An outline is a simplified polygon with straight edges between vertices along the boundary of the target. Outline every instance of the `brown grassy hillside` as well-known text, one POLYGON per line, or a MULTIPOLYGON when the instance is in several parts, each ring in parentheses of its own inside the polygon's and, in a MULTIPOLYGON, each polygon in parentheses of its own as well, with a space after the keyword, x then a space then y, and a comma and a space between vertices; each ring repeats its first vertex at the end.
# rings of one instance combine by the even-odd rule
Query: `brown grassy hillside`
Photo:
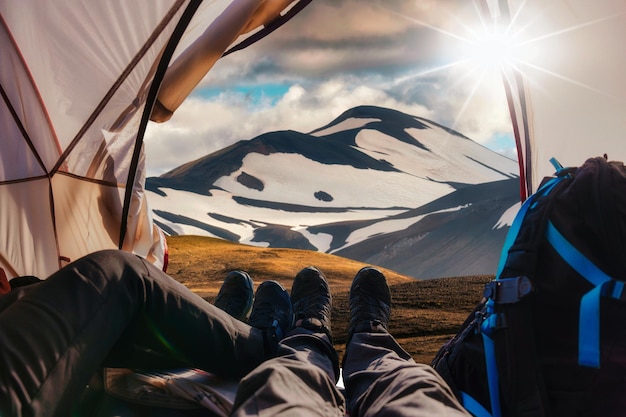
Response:
MULTIPOLYGON (((355 273, 366 264, 335 256, 312 251, 262 248, 237 244, 217 239, 193 236, 177 236, 167 238, 170 251, 168 273, 173 277, 207 300, 212 302, 226 274, 233 269, 243 269, 251 275, 257 285, 268 279, 277 280, 288 289, 298 271, 307 265, 315 265, 323 271, 329 282, 333 298, 332 331, 337 350, 342 354, 345 347, 346 328, 349 317, 348 304, 348 291, 355 273)), ((481 298, 483 287, 493 276, 480 276, 445 278, 433 280, 417 280, 380 267, 389 282, 393 299, 390 331, 417 362, 429 363, 440 346, 456 332, 471 310, 481 298)))

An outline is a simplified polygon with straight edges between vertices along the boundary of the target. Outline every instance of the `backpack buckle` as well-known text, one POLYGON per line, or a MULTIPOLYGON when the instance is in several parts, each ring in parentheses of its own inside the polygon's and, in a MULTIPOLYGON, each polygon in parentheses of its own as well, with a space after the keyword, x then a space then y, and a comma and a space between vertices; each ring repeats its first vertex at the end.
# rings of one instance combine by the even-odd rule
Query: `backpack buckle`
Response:
POLYGON ((499 304, 507 304, 519 302, 524 297, 530 294, 534 290, 532 283, 528 277, 524 276, 518 276, 518 277, 499 279, 494 280, 486 284, 483 294, 486 298, 490 299, 499 304))

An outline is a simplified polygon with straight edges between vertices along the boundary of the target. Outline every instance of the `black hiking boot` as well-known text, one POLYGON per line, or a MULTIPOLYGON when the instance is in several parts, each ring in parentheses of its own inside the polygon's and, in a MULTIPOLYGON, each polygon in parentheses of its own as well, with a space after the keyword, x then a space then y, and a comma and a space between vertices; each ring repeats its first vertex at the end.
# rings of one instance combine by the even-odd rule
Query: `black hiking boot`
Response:
POLYGON ((265 349, 268 354, 273 355, 276 351, 279 342, 293 326, 293 322, 294 318, 292 304, 288 293, 281 284, 275 281, 264 281, 257 289, 255 296, 251 314, 248 323, 251 326, 264 331, 263 335, 265 344, 265 349))
POLYGON ((350 319, 347 337, 347 343, 349 343, 354 333, 364 332, 381 333, 386 333, 391 311, 391 299, 390 290, 383 274, 378 270, 372 267, 363 267, 356 275, 350 289, 349 299, 350 313, 350 319))
POLYGON ((293 305, 295 317, 295 326, 305 328, 317 332, 323 332, 328 336, 332 344, 331 327, 331 308, 332 300, 330 290, 326 279, 320 270, 313 266, 309 266, 301 270, 296 276, 293 283, 291 291, 291 298, 293 305))
POLYGON ((239 270, 235 270, 230 272, 226 277, 221 287, 215 300, 214 305, 240 321, 246 321, 250 313, 254 298, 253 281, 247 273, 239 270))

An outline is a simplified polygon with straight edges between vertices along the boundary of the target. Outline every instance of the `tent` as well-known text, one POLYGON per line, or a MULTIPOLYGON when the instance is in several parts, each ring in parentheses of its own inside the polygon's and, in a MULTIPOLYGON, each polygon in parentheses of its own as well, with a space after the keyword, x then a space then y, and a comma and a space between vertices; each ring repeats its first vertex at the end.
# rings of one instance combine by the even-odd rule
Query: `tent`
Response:
POLYGON ((0 267, 9 278, 21 275, 47 276, 69 262, 98 249, 119 248, 134 252, 165 268, 167 250, 163 234, 153 225, 144 194, 145 169, 143 149, 143 135, 158 93, 159 105, 174 110, 219 57, 251 44, 280 26, 311 1, 276 0, 258 1, 143 0, 111 3, 85 0, 50 2, 4 0, 0 4, 0 94, 0 230, 0 267), (173 82, 164 78, 170 62, 169 76, 175 75, 173 82), (202 52, 201 60, 194 51, 202 52))
MULTIPOLYGON (((219 57, 248 45, 275 29, 311 1, 271 0, 137 0, 115 3, 81 0, 51 2, 1 0, 0 5, 0 133, 0 231, 0 267, 9 278, 21 275, 45 276, 83 255, 103 248, 119 248, 134 252, 165 268, 167 251, 163 235, 153 223, 144 193, 145 168, 142 139, 151 114, 155 121, 165 121, 219 57)), ((514 37, 525 52, 515 65, 503 68, 503 81, 518 149, 520 169, 520 196, 523 200, 552 169, 547 160, 554 155, 565 165, 578 165, 588 156, 606 153, 612 159, 626 160, 626 148, 619 143, 626 130, 626 77, 622 76, 626 52, 620 41, 626 38, 626 16, 622 0, 552 0, 477 0, 477 18, 514 37)))

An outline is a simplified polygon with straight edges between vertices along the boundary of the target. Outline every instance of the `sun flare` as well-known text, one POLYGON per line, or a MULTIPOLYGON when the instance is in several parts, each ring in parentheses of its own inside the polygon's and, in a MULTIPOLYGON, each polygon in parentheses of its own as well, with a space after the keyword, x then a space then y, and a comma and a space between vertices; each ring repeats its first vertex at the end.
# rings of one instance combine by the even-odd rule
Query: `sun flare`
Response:
POLYGON ((516 52, 519 42, 507 32, 485 29, 476 35, 475 39, 468 40, 464 55, 468 61, 482 69, 506 69, 514 65, 516 60, 516 52))
POLYGON ((514 2, 504 2, 492 0, 462 0, 462 7, 454 8, 442 5, 434 15, 425 12, 427 2, 413 9, 393 9, 388 1, 380 8, 410 23, 415 33, 413 46, 415 67, 394 80, 394 85, 406 91, 414 91, 420 99, 429 100, 430 105, 445 124, 468 135, 483 144, 497 144, 501 148, 520 153, 513 135, 529 134, 529 128, 538 131, 537 117, 529 120, 527 112, 522 115, 513 112, 535 111, 539 103, 547 107, 559 102, 559 96, 569 97, 581 107, 590 100, 609 101, 607 114, 614 114, 609 110, 624 102, 623 89, 610 87, 619 76, 619 70, 624 54, 613 34, 623 32, 618 26, 626 16, 626 12, 620 4, 624 0, 612 0, 600 7, 580 1, 570 7, 568 1, 548 2, 521 0, 514 2), (534 103, 527 100, 532 91, 534 103), (606 79, 594 74, 607 74, 606 79), (415 79, 415 86, 408 86, 415 79), (612 56, 616 56, 615 65, 612 56), (524 124, 520 129, 517 124, 524 124))

